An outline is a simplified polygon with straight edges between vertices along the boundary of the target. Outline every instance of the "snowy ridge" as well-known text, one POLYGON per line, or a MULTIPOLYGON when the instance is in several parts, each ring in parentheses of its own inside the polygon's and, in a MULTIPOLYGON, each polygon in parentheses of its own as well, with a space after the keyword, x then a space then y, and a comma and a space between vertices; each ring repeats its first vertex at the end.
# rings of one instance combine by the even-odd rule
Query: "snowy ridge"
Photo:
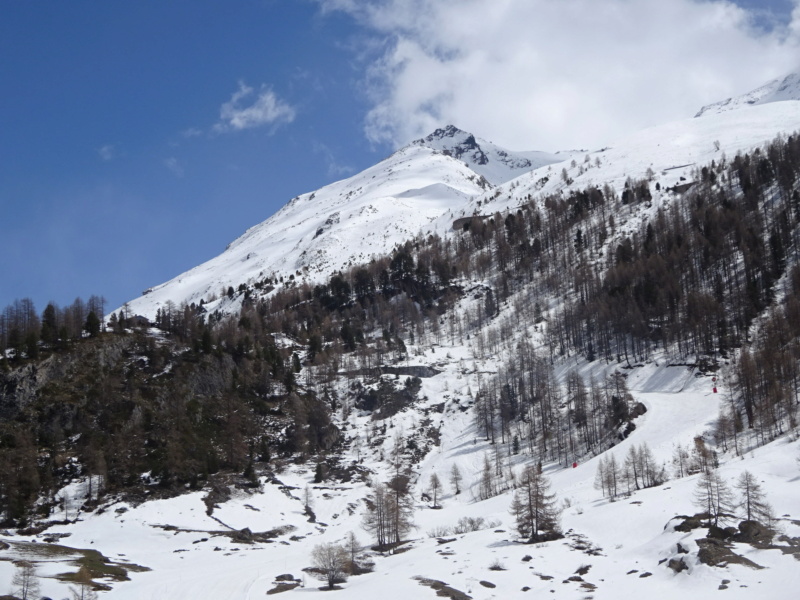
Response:
POLYGON ((740 96, 731 98, 702 107, 695 117, 699 117, 736 110, 745 107, 789 100, 800 100, 800 73, 793 73, 782 79, 776 79, 747 93, 740 96))
POLYGON ((693 170, 727 157, 731 159, 738 152, 747 152, 772 140, 779 135, 787 135, 800 129, 800 101, 784 101, 755 106, 743 111, 733 111, 710 114, 702 119, 689 119, 649 128, 622 140, 611 147, 585 154, 573 164, 567 163, 539 168, 474 200, 467 212, 481 211, 485 214, 517 207, 529 195, 533 196, 581 190, 591 186, 602 187, 607 184, 621 194, 628 179, 648 179, 654 199, 665 197, 675 186, 691 184, 693 170))

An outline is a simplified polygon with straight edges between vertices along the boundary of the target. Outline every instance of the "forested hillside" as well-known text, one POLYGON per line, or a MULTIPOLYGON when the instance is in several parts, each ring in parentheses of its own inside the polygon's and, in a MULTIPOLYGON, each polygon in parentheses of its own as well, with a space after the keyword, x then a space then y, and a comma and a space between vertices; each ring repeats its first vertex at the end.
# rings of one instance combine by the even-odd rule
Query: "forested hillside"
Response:
MULTIPOLYGON (((323 475, 347 481, 355 472, 339 467, 337 455, 351 439, 339 430, 350 410, 369 411, 378 424, 417 402, 421 372, 414 369, 414 352, 456 340, 469 346, 474 359, 498 358, 499 369, 482 377, 471 392, 476 430, 501 451, 564 464, 604 451, 629 434, 643 410, 626 391, 624 368, 653 361, 692 365, 727 378, 729 400, 714 432, 720 447, 750 448, 795 428, 800 378, 800 323, 798 246, 800 138, 794 134, 748 152, 696 167, 686 183, 667 190, 647 179, 627 181, 620 191, 606 185, 563 194, 533 197, 506 211, 463 218, 451 236, 422 235, 397 246, 391 254, 337 273, 321 284, 269 278, 219 291, 232 304, 241 303, 239 314, 205 310, 205 303, 160 308, 154 323, 123 311, 107 316, 98 297, 62 309, 50 304, 40 316, 27 298, 5 309, 0 320, 2 436, 0 440, 0 509, 6 526, 23 526, 67 510, 58 489, 73 478, 95 475, 98 482, 87 507, 102 493, 167 495, 202 486, 216 474, 231 473, 246 486, 277 457, 315 461, 323 475), (568 356, 622 367, 601 381, 560 368, 568 356)), ((408 455, 422 457, 435 435, 423 428, 408 455)), ((507 484, 494 483, 481 492, 491 496, 507 484)))

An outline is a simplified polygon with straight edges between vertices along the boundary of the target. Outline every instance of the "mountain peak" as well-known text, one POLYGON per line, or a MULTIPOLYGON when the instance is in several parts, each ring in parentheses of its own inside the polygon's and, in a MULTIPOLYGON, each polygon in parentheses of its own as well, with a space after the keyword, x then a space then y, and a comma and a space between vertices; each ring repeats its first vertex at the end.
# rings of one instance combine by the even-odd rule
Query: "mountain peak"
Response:
POLYGON ((427 147, 439 151, 470 164, 485 165, 490 161, 473 134, 462 130, 453 125, 448 125, 443 128, 439 128, 424 138, 416 140, 411 144, 427 147))
MULTIPOLYGON (((424 141, 431 142, 435 140, 440 140, 447 137, 453 138, 457 135, 468 133, 451 124, 449 124, 442 128, 438 128, 424 139, 424 141)), ((421 142, 422 140, 417 140, 421 142)))
POLYGON ((749 106, 765 104, 775 102, 791 100, 800 100, 800 73, 796 72, 790 74, 783 78, 776 79, 740 96, 730 98, 702 107, 695 117, 705 116, 711 114, 717 114, 749 106))
POLYGON ((461 161, 492 184, 497 185, 519 176, 523 173, 548 164, 562 161, 565 157, 542 152, 532 151, 517 152, 507 150, 450 124, 437 129, 427 136, 414 141, 409 145, 428 148, 440 152, 457 160, 461 161))

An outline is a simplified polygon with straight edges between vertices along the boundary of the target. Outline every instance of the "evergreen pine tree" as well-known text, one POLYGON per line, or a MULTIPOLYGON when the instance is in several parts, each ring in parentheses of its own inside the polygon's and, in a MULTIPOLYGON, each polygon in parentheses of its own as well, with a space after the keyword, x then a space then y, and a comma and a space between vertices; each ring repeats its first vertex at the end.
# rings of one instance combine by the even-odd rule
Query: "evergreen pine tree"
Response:
POLYGON ((94 311, 90 311, 87 316, 85 325, 85 329, 90 336, 91 337, 96 337, 100 333, 101 325, 100 320, 94 311))

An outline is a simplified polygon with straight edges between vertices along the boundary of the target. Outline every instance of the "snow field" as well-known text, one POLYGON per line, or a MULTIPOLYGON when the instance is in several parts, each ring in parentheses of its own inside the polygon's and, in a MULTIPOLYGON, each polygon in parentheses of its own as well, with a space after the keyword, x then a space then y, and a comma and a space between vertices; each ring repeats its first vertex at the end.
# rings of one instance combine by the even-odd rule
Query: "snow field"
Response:
MULTIPOLYGON (((436 365, 443 373, 423 381, 421 405, 393 416, 382 448, 362 449, 363 465, 388 480, 391 468, 377 459, 381 449, 388 455, 395 432, 411 432, 420 420, 420 409, 445 401, 445 412, 429 414, 440 423, 441 446, 433 449, 415 469, 415 526, 407 552, 373 557, 375 572, 350 578, 339 594, 352 599, 426 597, 435 593, 413 578, 418 576, 443 581, 475 598, 535 597, 545 593, 555 598, 635 598, 644 594, 662 599, 690 593, 692 598, 712 597, 723 579, 731 580, 725 593, 734 598, 752 598, 755 592, 779 600, 793 598, 798 575, 795 559, 776 550, 756 550, 741 544, 736 550, 769 570, 756 571, 739 565, 716 569, 692 562, 689 573, 675 574, 658 562, 674 555, 677 542, 692 550, 701 530, 687 534, 664 529, 672 516, 697 512, 691 501, 697 477, 687 477, 610 502, 593 486, 598 458, 589 459, 573 470, 545 464, 545 472, 564 507, 561 520, 566 539, 537 545, 520 544, 515 535, 513 518, 509 513, 511 492, 477 503, 472 494, 488 444, 476 434, 470 410, 460 411, 455 405, 467 404, 467 388, 476 389, 475 374, 463 374, 465 347, 437 347, 414 357, 421 364, 436 365), (442 545, 427 535, 436 528, 451 527, 464 517, 481 517, 498 526, 472 533, 447 536, 452 540, 442 545), (443 483, 442 509, 434 510, 420 497, 434 471, 443 483), (449 475, 452 464, 458 465, 464 478, 459 497, 450 490, 449 475), (591 565, 581 581, 567 581, 583 565, 591 565), (494 561, 503 564, 505 571, 489 570, 494 561), (480 581, 489 581, 497 587, 485 588, 480 581)), ((84 514, 76 524, 51 528, 47 533, 71 533, 62 543, 75 548, 95 548, 110 558, 151 567, 152 571, 132 574, 129 582, 116 583, 100 597, 119 599, 191 598, 220 600, 263 597, 279 574, 290 573, 306 582, 288 595, 313 593, 323 584, 303 573, 315 544, 343 541, 350 530, 366 545, 370 536, 360 527, 368 488, 362 483, 313 485, 313 466, 290 465, 277 477, 289 490, 265 482, 262 493, 239 492, 208 517, 202 491, 134 506, 117 503, 100 514, 84 514), (227 528, 259 532, 287 526, 295 527, 270 543, 240 544, 210 533, 227 528), (310 485, 317 523, 308 523, 301 500, 305 486, 310 485)), ((710 393, 710 380, 682 367, 646 365, 630 371, 628 382, 634 398, 648 406, 632 435, 611 450, 620 462, 631 444, 647 443, 658 461, 669 461, 676 443, 686 446, 713 422, 723 395, 710 393)), ((780 522, 787 535, 800 535, 800 528, 790 521, 800 515, 800 500, 795 490, 800 474, 795 458, 800 454, 799 442, 784 438, 740 458, 724 456, 720 471, 730 484, 746 468, 757 475, 779 515, 791 515, 780 522)), ((597 363, 562 365, 560 373, 576 367, 586 376, 620 366, 597 363)), ((65 585, 44 577, 41 591, 56 599, 68 595, 65 585)), ((347 430, 364 432, 371 419, 353 412, 347 430)), ((62 562, 39 566, 42 576, 68 571, 62 562)), ((9 562, 0 562, 0 577, 9 582, 13 571, 9 562)), ((519 456, 516 468, 530 458, 519 456)))

